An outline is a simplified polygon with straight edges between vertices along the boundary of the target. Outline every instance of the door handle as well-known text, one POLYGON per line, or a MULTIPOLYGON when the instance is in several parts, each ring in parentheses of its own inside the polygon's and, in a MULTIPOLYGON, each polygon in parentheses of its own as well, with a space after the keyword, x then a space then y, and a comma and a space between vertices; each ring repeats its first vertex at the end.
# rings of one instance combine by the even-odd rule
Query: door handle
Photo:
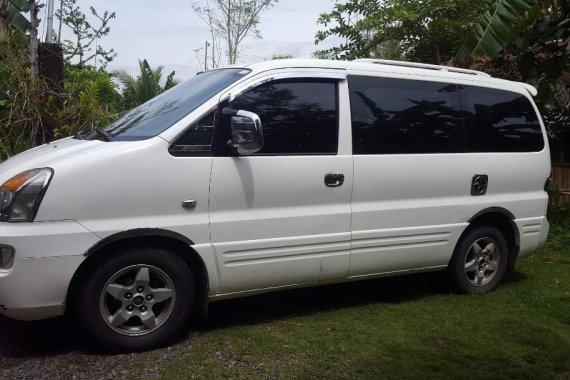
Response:
POLYGON ((345 176, 344 178, 344 174, 338 173, 327 173, 324 178, 324 182, 327 187, 337 187, 341 186, 344 182, 345 176))
POLYGON ((196 207, 197 203, 195 200, 185 200, 184 202, 183 200, 181 204, 183 208, 189 209, 193 209, 196 207))

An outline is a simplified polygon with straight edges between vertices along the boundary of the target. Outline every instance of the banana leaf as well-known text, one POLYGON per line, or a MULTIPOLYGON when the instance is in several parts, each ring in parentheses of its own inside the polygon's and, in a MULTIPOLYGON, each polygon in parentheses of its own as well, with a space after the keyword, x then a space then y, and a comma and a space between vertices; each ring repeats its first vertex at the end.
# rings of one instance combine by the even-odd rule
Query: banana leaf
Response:
POLYGON ((19 11, 24 12, 28 12, 30 9, 29 2, 26 0, 9 0, 9 2, 13 4, 13 6, 17 8, 19 11))
POLYGON ((22 32, 25 33, 27 32, 30 26, 30 22, 20 13, 16 12, 12 14, 12 19, 10 23, 13 27, 22 32))
POLYGON ((502 50, 505 45, 512 41, 517 32, 518 26, 526 20, 528 12, 536 6, 535 0, 495 0, 490 5, 487 11, 477 20, 468 33, 467 37, 455 58, 462 62, 467 62, 470 56, 479 55, 494 56, 502 50))

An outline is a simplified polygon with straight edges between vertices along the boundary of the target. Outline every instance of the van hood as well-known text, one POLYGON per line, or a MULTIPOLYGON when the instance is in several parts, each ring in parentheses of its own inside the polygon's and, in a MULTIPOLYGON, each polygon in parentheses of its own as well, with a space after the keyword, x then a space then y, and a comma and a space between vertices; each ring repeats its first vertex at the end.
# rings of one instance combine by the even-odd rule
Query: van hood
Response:
POLYGON ((0 185, 14 176, 24 171, 36 168, 49 167, 54 167, 61 161, 71 159, 77 162, 78 159, 85 154, 100 150, 112 149, 129 142, 105 142, 98 140, 81 140, 70 137, 59 140, 40 146, 31 149, 15 156, 7 160, 0 164, 0 185))

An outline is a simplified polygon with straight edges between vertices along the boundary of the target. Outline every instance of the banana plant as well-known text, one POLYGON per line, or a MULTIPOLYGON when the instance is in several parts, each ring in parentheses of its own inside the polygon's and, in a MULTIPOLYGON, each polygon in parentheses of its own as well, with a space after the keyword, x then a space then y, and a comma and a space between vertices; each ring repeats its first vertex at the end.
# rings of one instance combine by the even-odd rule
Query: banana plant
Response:
POLYGON ((511 42, 519 32, 539 14, 539 5, 536 0, 490 0, 488 8, 473 25, 456 56, 457 61, 464 63, 468 62, 471 57, 484 55, 487 56, 494 56, 502 50, 504 46, 511 42))
POLYGON ((6 24, 11 26, 15 28, 22 33, 26 33, 30 27, 30 23, 27 19, 21 12, 25 13, 30 11, 30 7, 28 1, 24 0, 0 0, 0 18, 4 18, 6 20, 6 24))

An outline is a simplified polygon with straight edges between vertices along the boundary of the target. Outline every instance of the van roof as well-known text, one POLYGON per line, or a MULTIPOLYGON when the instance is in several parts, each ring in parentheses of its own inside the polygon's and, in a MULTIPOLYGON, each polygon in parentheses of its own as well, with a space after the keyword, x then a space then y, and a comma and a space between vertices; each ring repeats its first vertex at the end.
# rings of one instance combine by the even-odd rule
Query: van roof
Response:
POLYGON ((263 71, 275 69, 298 68, 317 68, 347 70, 351 70, 374 71, 380 73, 394 73, 424 75, 428 73, 440 78, 445 77, 459 79, 468 79, 471 81, 493 84, 498 84, 523 88, 533 96, 537 96, 537 89, 526 83, 510 81, 492 77, 488 74, 481 71, 472 70, 446 66, 400 61, 376 59, 359 59, 351 61, 311 59, 279 59, 275 60, 265 61, 244 66, 255 71, 263 71))

